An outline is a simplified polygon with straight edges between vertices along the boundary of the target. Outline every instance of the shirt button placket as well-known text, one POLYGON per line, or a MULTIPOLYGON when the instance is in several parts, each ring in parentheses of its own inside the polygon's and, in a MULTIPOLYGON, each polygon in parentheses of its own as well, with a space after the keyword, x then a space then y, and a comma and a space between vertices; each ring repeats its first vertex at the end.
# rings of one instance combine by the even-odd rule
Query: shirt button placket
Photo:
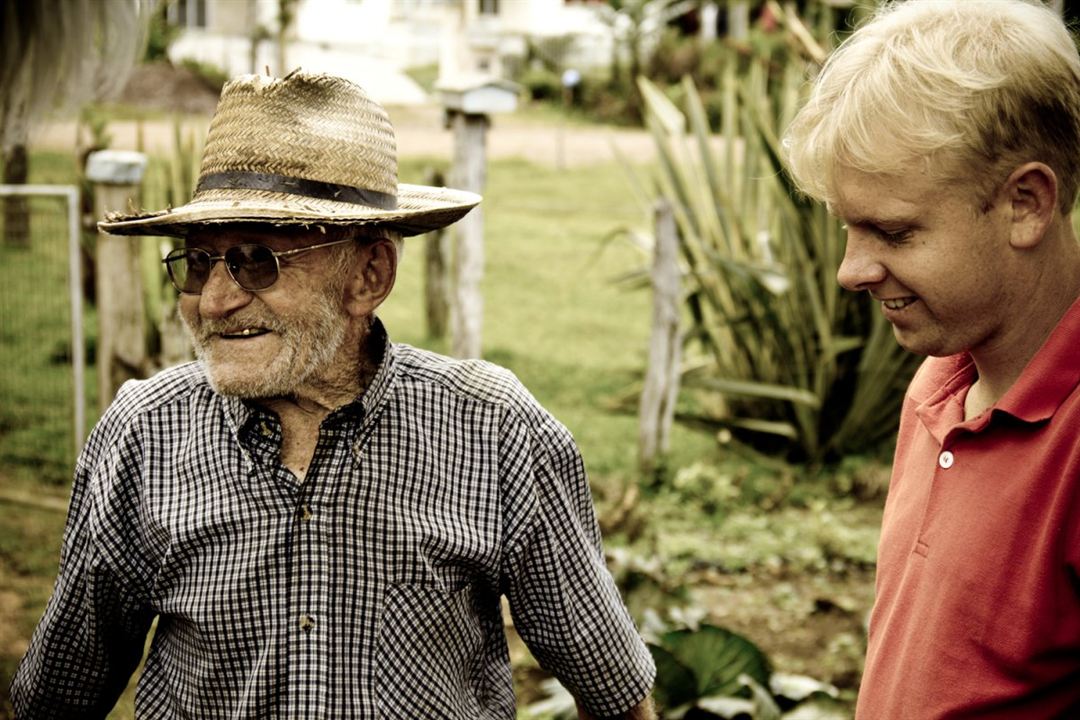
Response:
POLYGON ((287 693, 290 709, 302 709, 303 717, 329 717, 324 713, 330 679, 327 670, 329 651, 329 623, 333 615, 328 606, 327 553, 322 517, 316 511, 321 506, 316 499, 319 477, 311 472, 292 507, 294 530, 292 537, 295 547, 291 560, 294 583, 290 593, 294 613, 290 622, 292 639, 289 662, 298 670, 290 675, 287 693))
MULTIPOLYGON (((298 513, 300 519, 305 533, 312 529, 311 522, 314 516, 309 503, 305 502, 300 505, 298 513)), ((299 629, 305 634, 310 634, 315 627, 315 619, 310 613, 301 613, 299 616, 299 629)), ((315 539, 311 537, 307 537, 301 541, 306 547, 310 548, 315 539)), ((310 563, 305 563, 306 566, 310 568, 310 563)))

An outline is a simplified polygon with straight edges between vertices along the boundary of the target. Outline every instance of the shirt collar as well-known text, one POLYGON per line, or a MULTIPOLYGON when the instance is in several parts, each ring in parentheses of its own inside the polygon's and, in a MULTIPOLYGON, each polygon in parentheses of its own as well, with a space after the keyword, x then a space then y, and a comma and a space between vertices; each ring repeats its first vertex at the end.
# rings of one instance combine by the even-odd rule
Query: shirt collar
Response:
POLYGON ((951 428, 963 422, 964 416, 964 394, 978 376, 973 362, 967 352, 943 358, 930 358, 924 369, 933 373, 930 386, 937 384, 937 389, 916 408, 915 413, 929 432, 939 443, 943 442, 951 428))
POLYGON ((977 432, 985 428, 996 414, 1005 413, 1027 423, 1048 421, 1080 382, 1080 298, 1070 307, 1044 343, 1028 363, 1017 380, 1001 399, 979 417, 965 422, 963 418, 964 392, 978 377, 970 354, 964 353, 942 359, 936 366, 938 375, 949 378, 916 409, 916 413, 926 427, 939 442, 957 425, 963 424, 966 429, 977 432))
POLYGON ((381 320, 375 317, 371 327, 368 342, 373 351, 380 352, 381 356, 378 368, 369 385, 357 400, 361 403, 364 417, 372 417, 390 391, 396 376, 396 370, 397 362, 395 348, 381 320))
POLYGON ((1049 419, 1080 382, 1080 297, 1066 312, 1045 342, 1029 362, 1016 382, 996 404, 995 409, 1008 413, 1026 422, 1032 423, 1049 419))

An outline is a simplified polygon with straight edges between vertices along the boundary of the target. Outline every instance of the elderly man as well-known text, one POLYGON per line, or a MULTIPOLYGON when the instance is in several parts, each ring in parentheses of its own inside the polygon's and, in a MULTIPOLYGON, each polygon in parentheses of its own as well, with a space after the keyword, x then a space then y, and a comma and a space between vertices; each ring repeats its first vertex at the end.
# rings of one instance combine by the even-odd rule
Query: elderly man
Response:
POLYGON ((56 588, 13 682, 12 696, 19 718, 105 717, 137 666, 153 619, 158 623, 135 698, 139 718, 515 718, 515 705, 500 598, 507 596, 517 630, 541 663, 573 693, 583 717, 649 718, 653 664, 606 570, 582 462, 569 432, 537 404, 511 373, 480 361, 456 361, 392 342, 374 313, 394 285, 401 237, 452 224, 481 199, 471 193, 398 184, 393 130, 383 109, 347 80, 296 72, 281 81, 249 75, 226 85, 207 140, 198 188, 191 203, 165 212, 108 218, 100 227, 112 233, 177 235, 184 243, 164 260, 199 360, 123 386, 86 445, 78 464, 56 588))
POLYGON ((903 347, 927 356, 905 399, 879 551, 876 601, 870 620, 868 654, 857 710, 858 719, 1003 718, 1080 718, 1080 251, 1071 218, 1080 179, 1080 62, 1073 39, 1057 15, 1039 3, 1016 0, 913 0, 885 7, 836 51, 814 83, 810 98, 789 129, 785 145, 792 174, 809 194, 825 200, 847 226, 847 248, 837 276, 841 285, 876 299, 903 347))

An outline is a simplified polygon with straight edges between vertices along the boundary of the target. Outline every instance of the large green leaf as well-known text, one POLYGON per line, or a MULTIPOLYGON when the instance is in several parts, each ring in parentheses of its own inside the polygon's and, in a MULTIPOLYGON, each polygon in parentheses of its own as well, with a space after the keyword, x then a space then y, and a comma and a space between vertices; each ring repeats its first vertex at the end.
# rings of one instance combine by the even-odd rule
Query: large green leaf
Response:
POLYGON ((669 709, 693 703, 699 696, 697 687, 698 683, 694 669, 684 663, 671 652, 663 647, 651 643, 647 644, 656 666, 656 676, 653 692, 655 699, 664 707, 669 709))
POLYGON ((736 395, 759 398, 780 399, 805 405, 816 409, 821 406, 821 400, 814 393, 800 388, 733 378, 724 378, 704 376, 687 376, 687 382, 699 386, 711 388, 726 395, 736 395))
POLYGON ((678 665, 692 669, 697 682, 696 697, 720 695, 733 696, 746 694, 745 685, 739 677, 745 674, 761 684, 767 686, 771 670, 768 661, 759 648, 747 639, 726 629, 711 625, 701 625, 697 630, 678 630, 667 633, 661 639, 662 646, 668 650, 678 665))

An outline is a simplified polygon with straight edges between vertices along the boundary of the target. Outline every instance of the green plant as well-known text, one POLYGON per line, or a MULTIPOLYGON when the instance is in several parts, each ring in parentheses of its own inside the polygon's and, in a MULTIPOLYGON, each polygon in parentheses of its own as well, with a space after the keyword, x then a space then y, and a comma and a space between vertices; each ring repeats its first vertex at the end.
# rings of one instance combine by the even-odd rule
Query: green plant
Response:
POLYGON ((721 395, 726 403, 710 418, 749 438, 757 447, 801 461, 821 462, 875 447, 894 433, 898 407, 917 359, 898 348, 888 323, 869 301, 841 290, 833 279, 844 250, 844 230, 822 205, 807 200, 791 184, 780 161, 778 136, 799 103, 799 89, 807 68, 791 61, 775 76, 766 57, 739 76, 734 62, 727 63, 722 86, 722 138, 715 142, 698 91, 688 78, 681 84, 686 110, 680 110, 653 82, 638 79, 646 105, 646 123, 654 138, 660 161, 650 181, 655 194, 670 201, 677 224, 686 271, 689 359, 683 375, 685 387, 721 395))
MULTIPOLYGON (((838 697, 839 691, 833 686, 805 676, 773 672, 770 661, 761 649, 750 640, 725 628, 703 623, 669 630, 654 612, 648 619, 644 634, 657 671, 653 694, 665 720, 702 720, 744 718, 755 720, 779 720, 796 707, 802 718, 828 718, 832 700, 838 697)), ((542 686, 544 697, 525 709, 525 717, 575 718, 573 699, 556 681, 550 681, 542 686)))
MULTIPOLYGON (((175 245, 175 240, 167 237, 146 238, 141 257, 141 265, 146 313, 147 345, 151 365, 155 367, 173 364, 188 357, 187 347, 175 340, 184 337, 179 323, 176 293, 168 279, 166 270, 160 260, 175 245)), ((173 148, 170 156, 151 158, 142 188, 142 203, 144 207, 155 208, 175 207, 190 201, 197 180, 202 147, 193 130, 185 128, 177 117, 173 122, 173 148)))
POLYGON ((181 28, 169 22, 167 18, 167 12, 170 2, 162 2, 150 17, 148 28, 147 43, 143 59, 145 62, 168 61, 168 48, 180 33, 181 28))
MULTIPOLYGON (((663 717, 668 720, 748 717, 757 720, 779 720, 784 712, 803 704, 836 697, 840 694, 835 687, 808 677, 773 672, 771 663, 762 650, 750 640, 725 628, 707 623, 669 630, 661 623, 658 631, 647 644, 657 667, 654 696, 663 709, 663 717)), ((813 716, 802 707, 800 716, 813 716)))
POLYGON ((518 81, 526 90, 531 100, 541 100, 558 101, 561 96, 562 88, 559 74, 543 66, 535 66, 527 69, 519 76, 518 81))

